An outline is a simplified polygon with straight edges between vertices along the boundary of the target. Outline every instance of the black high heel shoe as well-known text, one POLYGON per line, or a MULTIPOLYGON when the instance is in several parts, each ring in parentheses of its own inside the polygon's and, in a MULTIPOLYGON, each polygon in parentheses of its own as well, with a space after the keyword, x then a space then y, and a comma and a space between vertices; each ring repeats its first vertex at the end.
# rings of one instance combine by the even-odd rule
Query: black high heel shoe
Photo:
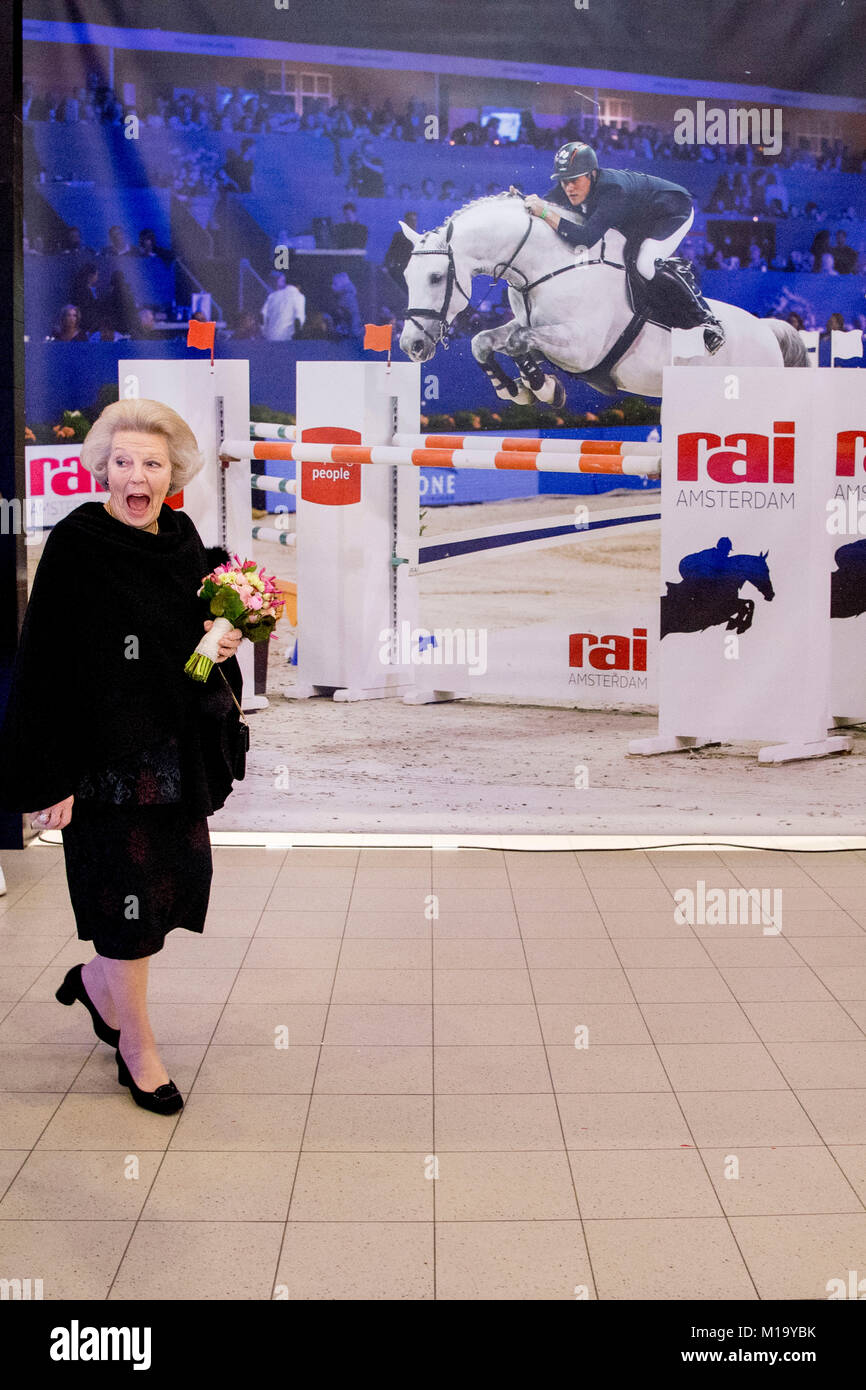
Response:
POLYGON ((97 1010, 88 996, 82 977, 82 965, 79 963, 68 971, 60 987, 55 994, 56 999, 64 1005, 71 1006, 76 1000, 81 1002, 90 1014, 94 1031, 98 1039, 115 1048, 120 1044, 120 1030, 109 1027, 97 1010))
POLYGON ((118 1070, 118 1083, 128 1087, 135 1102, 141 1107, 161 1115, 170 1115, 183 1108, 183 1099, 172 1080, 164 1084, 152 1092, 143 1091, 138 1087, 118 1049, 116 1055, 118 1070))

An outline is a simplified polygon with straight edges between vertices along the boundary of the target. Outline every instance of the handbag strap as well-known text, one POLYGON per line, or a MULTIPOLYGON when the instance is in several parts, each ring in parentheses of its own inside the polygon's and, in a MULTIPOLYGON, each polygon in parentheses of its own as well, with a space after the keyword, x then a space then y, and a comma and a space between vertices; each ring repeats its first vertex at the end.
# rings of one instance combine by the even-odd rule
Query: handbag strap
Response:
POLYGON ((241 722, 247 725, 249 721, 246 720, 241 707, 236 698, 230 684, 221 669, 221 667, 218 667, 221 675, 229 690, 231 697, 239 711, 241 722))

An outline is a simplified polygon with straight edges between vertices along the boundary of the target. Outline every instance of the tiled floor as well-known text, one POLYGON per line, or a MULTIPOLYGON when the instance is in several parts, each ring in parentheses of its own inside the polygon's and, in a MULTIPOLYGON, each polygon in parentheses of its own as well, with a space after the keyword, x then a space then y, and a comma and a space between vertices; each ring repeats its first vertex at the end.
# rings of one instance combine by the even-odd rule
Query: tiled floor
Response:
POLYGON ((218 849, 206 935, 175 932, 152 964, 151 1014, 167 1067, 187 1099, 182 1116, 163 1120, 137 1108, 116 1082, 112 1052, 94 1039, 83 1008, 63 1009, 52 997, 67 968, 92 953, 75 935, 60 850, 39 846, 1 856, 9 887, 0 914, 0 1278, 42 1278, 45 1299, 575 1299, 824 1299, 829 1279, 866 1276, 866 853, 561 852, 298 849, 283 851, 218 849), (691 925, 675 919, 675 892, 700 880, 709 888, 765 887, 783 890, 782 934, 766 935, 760 923, 691 925))

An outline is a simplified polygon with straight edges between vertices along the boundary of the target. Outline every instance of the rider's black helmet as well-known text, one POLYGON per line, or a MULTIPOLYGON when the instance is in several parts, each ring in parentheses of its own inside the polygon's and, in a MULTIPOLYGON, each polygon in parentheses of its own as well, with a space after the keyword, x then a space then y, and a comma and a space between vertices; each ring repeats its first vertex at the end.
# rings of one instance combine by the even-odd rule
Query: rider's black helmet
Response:
POLYGON ((598 170, 598 160, 594 150, 586 143, 579 141, 573 141, 562 146, 556 154, 551 179, 558 183, 591 173, 598 170))

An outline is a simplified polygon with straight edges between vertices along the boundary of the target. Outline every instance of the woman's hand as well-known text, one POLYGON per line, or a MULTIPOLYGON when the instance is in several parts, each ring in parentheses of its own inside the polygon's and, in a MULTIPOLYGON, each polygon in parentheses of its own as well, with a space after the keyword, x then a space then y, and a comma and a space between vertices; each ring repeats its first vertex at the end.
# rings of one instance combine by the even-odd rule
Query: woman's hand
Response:
MULTIPOLYGON (((219 655, 216 663, 221 663, 230 657, 235 655, 243 636, 241 629, 233 628, 219 639, 219 655)), ((213 620, 204 620, 205 631, 209 631, 213 624, 213 620)))
POLYGON ((36 829, 43 830, 52 829, 50 830, 62 829, 70 823, 74 795, 70 795, 68 798, 38 813, 31 813, 31 826, 36 829))

